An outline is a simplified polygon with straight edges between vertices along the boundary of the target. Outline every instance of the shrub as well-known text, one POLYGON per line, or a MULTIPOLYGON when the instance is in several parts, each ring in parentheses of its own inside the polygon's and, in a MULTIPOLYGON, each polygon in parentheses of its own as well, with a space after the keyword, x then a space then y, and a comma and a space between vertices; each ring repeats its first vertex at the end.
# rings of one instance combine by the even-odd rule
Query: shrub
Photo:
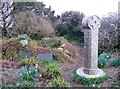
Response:
POLYGON ((120 31, 120 30, 118 26, 118 21, 117 23, 119 15, 116 13, 109 13, 107 16, 103 17, 102 16, 101 23, 102 23, 101 27, 99 31, 99 48, 101 48, 105 50, 107 52, 109 52, 113 50, 114 49, 119 49, 120 45, 119 46, 120 38, 120 33, 119 35, 120 31))
POLYGON ((8 53, 9 51, 16 52, 17 53, 21 46, 20 41, 19 43, 18 39, 14 39, 16 40, 10 40, 6 42, 5 41, 2 45, 2 53, 7 56, 6 53, 10 54, 8 53))
POLYGON ((41 53, 46 52, 50 52, 51 50, 52 49, 41 47, 43 46, 39 46, 30 44, 29 47, 33 52, 38 53, 39 53, 43 52, 41 53))
POLYGON ((71 59, 73 58, 71 57, 67 54, 64 52, 62 48, 57 48, 59 49, 55 48, 53 49, 52 50, 53 54, 56 59, 58 59, 58 61, 65 62, 72 62, 75 61, 71 59))
POLYGON ((25 40, 29 41, 30 39, 28 35, 26 34, 22 34, 21 36, 20 34, 19 40, 25 40))
POLYGON ((43 38, 43 39, 39 41, 38 45, 44 47, 57 48, 61 46, 61 41, 59 39, 55 38, 43 38))
POLYGON ((38 39, 42 39, 40 38, 45 37, 50 36, 54 34, 54 30, 50 21, 49 20, 49 19, 38 16, 29 11, 24 12, 26 11, 18 13, 17 13, 13 15, 15 23, 15 25, 19 34, 29 34, 30 38, 38 39))
POLYGON ((98 59, 98 67, 100 68, 104 68, 108 61, 109 60, 104 59, 100 59, 99 61, 98 59))
POLYGON ((18 56, 17 52, 9 50, 9 51, 6 52, 6 56, 12 57, 16 59, 20 58, 19 57, 19 54, 18 56))
POLYGON ((50 62, 46 65, 46 69, 44 73, 43 72, 43 76, 47 77, 48 78, 55 77, 59 75, 61 75, 60 70, 60 68, 59 68, 57 63, 56 62, 52 63, 54 62, 50 63, 50 62))
POLYGON ((70 87, 69 84, 70 83, 65 82, 63 78, 61 76, 57 76, 59 77, 52 79, 54 80, 51 80, 47 86, 48 87, 52 87, 56 89, 58 87, 64 87, 64 89, 67 89, 65 88, 70 87))
POLYGON ((116 67, 120 66, 120 58, 116 58, 118 59, 113 59, 110 64, 112 66, 116 67))
POLYGON ((76 48, 77 47, 75 47, 69 42, 65 39, 63 38, 65 37, 59 37, 58 39, 62 41, 62 44, 64 44, 63 48, 62 46, 63 50, 68 50, 69 51, 69 55, 71 55, 71 57, 75 58, 78 54, 78 52, 76 48))
POLYGON ((106 74, 105 76, 96 78, 88 78, 81 76, 76 73, 76 70, 74 70, 73 73, 73 77, 75 82, 77 83, 81 83, 85 85, 93 85, 94 83, 94 85, 102 83, 106 80, 107 80, 109 76, 106 74))
POLYGON ((23 66, 20 71, 20 76, 19 74, 20 79, 30 81, 30 80, 34 80, 36 76, 37 68, 36 70, 35 66, 28 66, 30 67, 26 66, 23 66))
POLYGON ((57 24, 56 28, 57 32, 56 30, 57 35, 61 36, 65 36, 65 37, 69 39, 67 40, 76 40, 83 43, 84 38, 83 35, 84 37, 82 30, 83 29, 82 26, 82 19, 83 19, 85 15, 82 13, 74 11, 67 11, 69 12, 65 11, 67 12, 62 13, 60 20, 61 21, 57 24))
POLYGON ((35 56, 33 56, 29 58, 25 58, 21 60, 21 64, 23 65, 30 66, 35 65, 37 62, 37 60, 35 56))
MULTIPOLYGON (((76 41, 82 43, 84 43, 84 33, 80 31, 74 31, 76 32, 72 32, 71 34, 64 35, 65 39, 67 39, 69 41, 76 41)), ((75 30, 74 28, 73 30, 75 30)))
POLYGON ((100 54, 98 60, 98 67, 101 68, 105 67, 105 66, 108 62, 108 61, 111 56, 109 54, 103 53, 104 54, 100 54))

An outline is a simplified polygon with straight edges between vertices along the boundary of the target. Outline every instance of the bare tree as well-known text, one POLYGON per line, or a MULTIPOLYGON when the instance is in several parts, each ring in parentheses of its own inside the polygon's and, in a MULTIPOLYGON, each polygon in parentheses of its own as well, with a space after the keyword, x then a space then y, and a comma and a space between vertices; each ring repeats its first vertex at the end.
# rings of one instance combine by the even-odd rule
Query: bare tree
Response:
POLYGON ((51 21, 47 18, 42 18, 44 17, 39 16, 34 13, 30 11, 24 11, 22 12, 21 12, 13 14, 13 19, 15 26, 17 29, 17 33, 22 34, 27 34, 32 38, 37 38, 37 39, 42 37, 46 37, 51 35, 54 34, 54 29, 53 29, 51 21))
POLYGON ((108 51, 109 52, 113 50, 113 49, 117 49, 119 45, 118 43, 119 41, 119 29, 118 25, 119 23, 118 16, 119 18, 118 13, 109 13, 108 16, 102 18, 101 21, 102 25, 100 30, 99 33, 99 48, 103 48, 103 49, 108 51))

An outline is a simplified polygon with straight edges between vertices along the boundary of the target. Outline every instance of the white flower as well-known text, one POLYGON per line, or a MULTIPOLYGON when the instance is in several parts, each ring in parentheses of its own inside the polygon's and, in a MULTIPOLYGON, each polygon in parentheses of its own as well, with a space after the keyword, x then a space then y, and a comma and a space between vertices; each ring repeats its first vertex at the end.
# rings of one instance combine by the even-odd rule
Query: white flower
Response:
POLYGON ((42 77, 41 73, 39 76, 40 77, 42 77))
POLYGON ((65 53, 69 54, 69 51, 68 50, 64 50, 65 53))
POLYGON ((93 87, 95 87, 95 84, 93 84, 93 87))
POLYGON ((26 40, 20 40, 20 43, 24 46, 28 44, 28 41, 26 40))
POLYGON ((109 56, 106 57, 109 58, 109 56))
POLYGON ((66 44, 62 44, 61 47, 64 47, 65 45, 66 44))
POLYGON ((58 50, 63 51, 63 49, 61 48, 57 48, 58 50))

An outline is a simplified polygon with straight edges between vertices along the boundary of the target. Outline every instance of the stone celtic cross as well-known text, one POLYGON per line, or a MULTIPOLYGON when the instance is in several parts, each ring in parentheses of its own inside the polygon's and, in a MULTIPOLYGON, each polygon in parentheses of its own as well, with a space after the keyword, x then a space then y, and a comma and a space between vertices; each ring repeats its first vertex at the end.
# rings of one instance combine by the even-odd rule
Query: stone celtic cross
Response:
POLYGON ((98 68, 97 64, 98 56, 98 31, 101 25, 101 24, 100 20, 98 16, 95 15, 93 16, 83 18, 82 23, 84 30, 84 50, 85 54, 84 52, 85 58, 84 63, 84 67, 82 68, 77 69, 77 71, 76 71, 78 75, 83 76, 87 78, 91 78, 91 76, 98 77, 104 76, 105 74, 102 70, 98 68))

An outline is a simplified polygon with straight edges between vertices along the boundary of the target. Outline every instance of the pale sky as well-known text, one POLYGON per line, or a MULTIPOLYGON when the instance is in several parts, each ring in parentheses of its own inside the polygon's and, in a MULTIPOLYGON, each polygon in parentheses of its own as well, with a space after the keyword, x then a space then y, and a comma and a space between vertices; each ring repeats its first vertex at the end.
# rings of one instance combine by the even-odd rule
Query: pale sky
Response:
POLYGON ((87 15, 97 15, 101 17, 102 15, 106 15, 106 13, 111 12, 117 12, 118 10, 118 3, 120 0, 36 0, 39 1, 44 1, 42 2, 46 4, 46 7, 50 6, 51 4, 52 10, 55 10, 55 15, 59 14, 59 15, 63 12, 72 10, 74 11, 78 11, 82 12, 87 15))

